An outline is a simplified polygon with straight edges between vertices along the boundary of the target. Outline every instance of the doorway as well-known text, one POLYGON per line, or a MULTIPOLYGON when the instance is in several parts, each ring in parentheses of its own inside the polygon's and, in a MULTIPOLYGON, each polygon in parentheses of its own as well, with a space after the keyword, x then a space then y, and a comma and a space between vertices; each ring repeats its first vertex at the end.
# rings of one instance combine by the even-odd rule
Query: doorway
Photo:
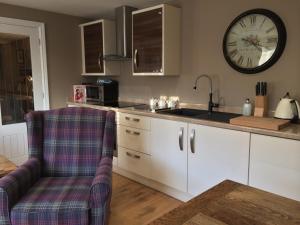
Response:
POLYGON ((49 109, 48 85, 46 61, 45 35, 43 23, 34 22, 0 17, 0 153, 18 165, 22 164, 28 157, 27 128, 23 117, 28 113, 35 110, 45 110, 49 109))

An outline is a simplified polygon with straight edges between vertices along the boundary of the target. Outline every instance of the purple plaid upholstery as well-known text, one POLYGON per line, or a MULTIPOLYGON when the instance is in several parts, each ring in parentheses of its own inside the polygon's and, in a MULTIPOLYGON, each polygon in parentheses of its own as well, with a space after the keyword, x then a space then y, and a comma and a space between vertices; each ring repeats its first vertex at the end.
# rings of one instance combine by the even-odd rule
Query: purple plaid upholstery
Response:
POLYGON ((26 164, 13 173, 0 180, 0 224, 7 225, 86 225, 102 225, 106 224, 111 195, 111 184, 112 158, 115 138, 115 113, 85 108, 67 108, 63 109, 29 113, 26 117, 28 129, 29 154, 31 158, 26 164))
POLYGON ((29 189, 40 177, 41 168, 40 163, 38 159, 32 158, 27 161, 26 163, 21 166, 15 171, 0 179, 0 225, 10 225, 10 219, 9 215, 12 207, 29 189))
POLYGON ((75 225, 88 225, 89 217, 89 206, 90 188, 94 177, 46 177, 40 179, 18 203, 11 209, 11 219, 13 225, 39 225, 43 224, 60 225, 66 224, 75 225))
POLYGON ((68 108, 64 109, 48 111, 44 115, 44 136, 43 159, 43 172, 45 176, 94 176, 95 174, 96 168, 101 157, 103 145, 104 130, 106 122, 106 111, 94 110, 87 108, 68 108))
POLYGON ((91 213, 91 225, 104 225, 107 220, 108 213, 110 205, 111 195, 112 169, 111 171, 112 166, 112 162, 111 157, 103 157, 97 169, 96 175, 94 178, 91 189, 91 197, 90 201, 91 213))
POLYGON ((27 128, 28 134, 29 159, 30 158, 34 157, 39 159, 42 160, 43 151, 43 118, 44 112, 38 111, 34 112, 32 112, 26 115, 27 128))

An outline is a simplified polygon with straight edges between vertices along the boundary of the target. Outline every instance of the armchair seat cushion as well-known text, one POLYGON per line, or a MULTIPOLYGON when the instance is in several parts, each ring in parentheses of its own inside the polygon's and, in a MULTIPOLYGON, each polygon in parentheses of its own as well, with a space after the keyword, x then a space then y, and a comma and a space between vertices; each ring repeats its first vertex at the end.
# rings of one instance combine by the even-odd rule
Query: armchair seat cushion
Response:
POLYGON ((90 189, 93 181, 93 177, 44 177, 37 182, 12 209, 11 214, 11 219, 12 225, 61 225, 65 224, 80 225, 87 225, 89 220, 89 207, 90 189))

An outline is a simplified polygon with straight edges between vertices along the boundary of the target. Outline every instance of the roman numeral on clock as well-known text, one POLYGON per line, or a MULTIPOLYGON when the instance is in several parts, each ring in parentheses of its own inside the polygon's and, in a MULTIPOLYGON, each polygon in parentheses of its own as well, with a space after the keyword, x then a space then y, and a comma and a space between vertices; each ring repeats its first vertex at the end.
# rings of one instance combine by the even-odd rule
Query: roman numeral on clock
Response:
POLYGON ((251 58, 247 58, 247 67, 251 67, 249 68, 253 67, 252 59, 251 58))
POLYGON ((229 54, 231 58, 233 58, 237 55, 238 51, 239 50, 235 49, 231 51, 230 50, 229 54))
POLYGON ((264 20, 262 22, 260 26, 260 30, 262 28, 266 20, 266 18, 264 18, 264 20))
POLYGON ((239 23, 242 28, 246 28, 246 25, 244 21, 242 19, 239 23))
POLYGON ((242 56, 241 55, 237 61, 237 64, 242 65, 244 60, 244 57, 242 56))
POLYGON ((237 42, 235 41, 231 42, 229 42, 228 41, 227 46, 236 46, 237 44, 237 42))
POLYGON ((267 41, 267 43, 277 43, 278 42, 278 38, 272 37, 273 38, 268 38, 267 41))
POLYGON ((267 30, 266 29, 266 33, 269 33, 275 29, 274 25, 273 27, 272 27, 267 30))
POLYGON ((256 17, 257 16, 254 15, 250 16, 250 21, 251 25, 254 25, 256 22, 256 17))

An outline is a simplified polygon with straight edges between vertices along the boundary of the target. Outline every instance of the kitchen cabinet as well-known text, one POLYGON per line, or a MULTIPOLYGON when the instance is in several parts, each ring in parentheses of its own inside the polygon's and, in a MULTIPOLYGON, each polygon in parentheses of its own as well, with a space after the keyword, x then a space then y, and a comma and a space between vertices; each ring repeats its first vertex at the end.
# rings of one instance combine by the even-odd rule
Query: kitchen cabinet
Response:
POLYGON ((151 159, 152 163, 152 179, 163 184, 183 192, 187 192, 187 123, 180 122, 160 119, 152 118, 151 121, 151 151, 152 155, 151 159))
POLYGON ((132 16, 133 30, 133 61, 132 63, 133 75, 158 75, 162 76, 167 75, 180 75, 180 67, 181 61, 180 57, 181 41, 181 9, 167 4, 162 4, 162 5, 140 10, 134 11, 132 16))
POLYGON ((247 184, 248 180, 249 145, 250 139, 250 135, 249 133, 225 129, 193 124, 189 124, 188 151, 188 191, 191 195, 196 196, 223 181, 227 179, 235 181, 243 184, 247 184))
POLYGON ((151 178, 151 159, 150 138, 151 133, 150 130, 150 118, 141 116, 128 114, 124 113, 117 113, 117 128, 118 162, 118 167, 122 169, 141 176, 147 178, 151 178))
POLYGON ((255 134, 251 134, 250 164, 249 177, 249 185, 258 188, 280 195, 300 201, 300 141, 286 139, 261 135, 255 134))
POLYGON ((130 150, 125 148, 119 147, 118 150, 118 166, 123 169, 147 178, 152 178, 150 177, 151 173, 151 156, 146 154, 145 154, 135 151, 130 150))
POLYGON ((105 61, 104 58, 105 55, 115 54, 116 50, 116 44, 115 23, 114 21, 106 20, 99 20, 83 24, 80 25, 81 33, 82 55, 82 75, 91 76, 120 75, 120 66, 119 62, 109 61, 105 61))

